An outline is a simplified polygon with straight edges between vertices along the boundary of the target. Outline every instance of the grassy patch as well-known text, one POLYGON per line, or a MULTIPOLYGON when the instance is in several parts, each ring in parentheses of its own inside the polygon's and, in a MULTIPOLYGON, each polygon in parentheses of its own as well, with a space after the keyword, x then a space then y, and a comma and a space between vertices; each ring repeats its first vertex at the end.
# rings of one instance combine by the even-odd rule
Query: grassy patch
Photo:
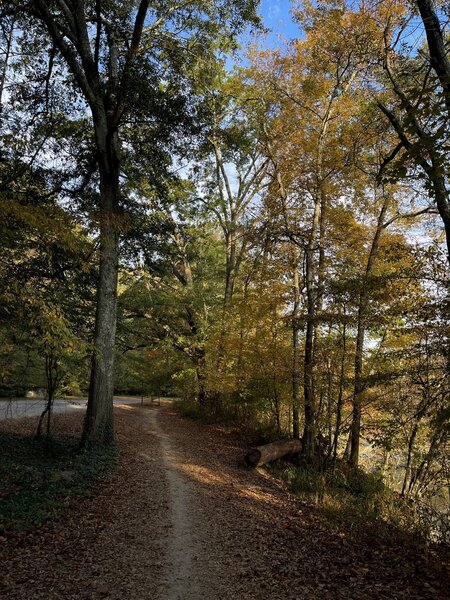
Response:
POLYGON ((428 533, 419 520, 412 504, 385 486, 380 473, 353 472, 349 469, 338 467, 325 472, 320 472, 301 466, 284 463, 280 461, 271 467, 274 474, 285 481, 291 490, 304 501, 319 507, 332 529, 340 530, 350 524, 353 532, 367 532, 367 528, 374 527, 381 537, 397 540, 403 536, 418 536, 417 541, 426 539, 428 533))
POLYGON ((86 494, 90 483, 116 463, 118 455, 117 447, 89 452, 78 452, 77 443, 73 438, 58 438, 47 444, 36 440, 29 436, 6 432, 0 432, 0 446, 2 450, 2 458, 0 464, 0 534, 23 530, 39 525, 45 521, 60 517, 65 509, 73 504, 75 499, 86 494))

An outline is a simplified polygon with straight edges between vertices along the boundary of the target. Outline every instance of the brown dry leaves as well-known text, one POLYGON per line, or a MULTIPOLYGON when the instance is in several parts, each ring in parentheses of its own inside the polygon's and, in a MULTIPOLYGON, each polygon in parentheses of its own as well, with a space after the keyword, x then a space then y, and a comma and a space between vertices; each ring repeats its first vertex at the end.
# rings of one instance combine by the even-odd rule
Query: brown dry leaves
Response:
MULTIPOLYGON (((41 598, 71 600, 102 598, 155 598, 158 587, 158 564, 161 560, 162 550, 159 544, 163 537, 167 500, 161 474, 158 470, 158 461, 152 462, 152 472, 148 467, 148 460, 140 455, 142 450, 158 458, 159 446, 146 432, 141 421, 131 411, 117 411, 117 428, 122 455, 118 468, 92 489, 90 497, 79 501, 77 507, 69 512, 66 519, 57 523, 49 523, 30 534, 19 536, 3 544, 1 560, 2 572, 0 587, 0 599, 37 600, 41 598), (155 479, 162 484, 155 487, 155 479)), ((83 417, 79 415, 55 415, 55 427, 64 431, 79 430, 83 417)))
MULTIPOLYGON (((195 557, 196 579, 207 581, 208 594, 199 591, 199 600, 292 599, 439 599, 448 598, 448 571, 434 559, 429 562, 411 547, 389 546, 371 531, 357 541, 351 533, 351 522, 334 534, 319 512, 298 502, 270 477, 240 466, 245 444, 236 435, 223 428, 212 427, 182 417, 170 408, 162 408, 157 417, 159 426, 182 459, 177 467, 191 489, 189 513, 199 552, 195 557)), ((159 442, 146 428, 145 410, 128 409, 118 411, 117 422, 122 455, 118 469, 94 488, 91 497, 79 502, 76 510, 71 510, 64 522, 49 523, 33 533, 16 537, 3 544, 1 597, 9 600, 52 599, 124 598, 128 600, 157 599, 170 531, 170 500, 159 442)), ((59 428, 79 430, 80 415, 58 417, 59 428)))
POLYGON ((302 599, 393 599, 414 598, 429 599, 448 598, 448 574, 443 565, 425 561, 425 557, 410 547, 388 546, 373 531, 367 532, 367 539, 354 539, 351 522, 334 534, 320 512, 299 502, 288 494, 278 482, 266 474, 247 470, 241 463, 245 446, 238 436, 223 428, 216 428, 183 418, 172 410, 159 414, 160 427, 170 434, 173 443, 184 457, 184 463, 180 467, 193 483, 197 492, 194 514, 194 529, 200 532, 205 550, 197 565, 214 585, 215 593, 208 598, 251 600, 302 599))

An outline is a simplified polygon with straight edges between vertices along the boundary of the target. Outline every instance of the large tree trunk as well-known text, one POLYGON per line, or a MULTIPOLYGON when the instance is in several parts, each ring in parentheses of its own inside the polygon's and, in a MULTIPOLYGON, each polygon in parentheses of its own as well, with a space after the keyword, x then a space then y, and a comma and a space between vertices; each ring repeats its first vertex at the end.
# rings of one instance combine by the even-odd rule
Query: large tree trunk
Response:
POLYGON ((431 65, 438 77, 443 90, 447 109, 450 115, 450 62, 448 54, 448 49, 445 44, 444 35, 434 7, 434 2, 431 0, 416 0, 426 33, 430 56, 431 65))
POLYGON ((114 356, 116 327, 119 250, 118 210, 119 202, 119 170, 118 139, 116 133, 111 134, 104 122, 96 123, 96 139, 99 152, 100 188, 100 258, 93 354, 88 402, 82 438, 82 445, 111 444, 114 440, 113 400, 114 380, 114 356))
POLYGON ((432 160, 432 164, 427 173, 433 187, 434 196, 439 214, 444 225, 447 249, 447 259, 450 264, 450 204, 445 177, 442 173, 438 160, 433 155, 432 160))
POLYGON ((117 288, 119 253, 119 175, 120 169, 118 128, 128 102, 131 71, 138 55, 147 14, 150 4, 149 0, 143 0, 129 5, 128 18, 135 20, 125 51, 120 58, 114 38, 115 27, 104 27, 100 2, 96 3, 96 15, 93 20, 92 6, 80 1, 57 3, 59 10, 54 11, 55 6, 45 0, 36 0, 23 9, 40 18, 46 27, 55 47, 60 53, 73 77, 77 88, 91 109, 93 120, 100 179, 99 229, 100 233, 100 257, 93 355, 88 404, 82 437, 82 445, 110 444, 114 439, 113 413, 112 409, 117 300, 117 288), (104 32, 108 40, 106 51, 100 51, 104 32), (96 20, 96 38, 91 35, 96 20))

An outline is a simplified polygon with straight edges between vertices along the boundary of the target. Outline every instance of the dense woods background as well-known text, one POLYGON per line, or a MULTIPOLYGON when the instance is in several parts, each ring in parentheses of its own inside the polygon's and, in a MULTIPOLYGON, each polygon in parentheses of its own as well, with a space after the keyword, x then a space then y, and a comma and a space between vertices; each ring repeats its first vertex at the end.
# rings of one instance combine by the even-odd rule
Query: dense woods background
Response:
POLYGON ((0 37, 0 340, 0 393, 6 397, 21 396, 29 389, 46 388, 50 407, 55 394, 90 394, 82 442, 87 446, 113 441, 112 393, 181 396, 191 411, 251 427, 263 440, 302 436, 304 460, 322 470, 345 461, 355 470, 363 459, 402 494, 447 503, 449 480, 449 328, 448 267, 450 240, 449 154, 450 74, 448 25, 449 9, 445 2, 394 0, 298 2, 291 8, 299 34, 282 50, 269 47, 252 2, 205 2, 40 0, 2 2, 0 37), (252 29, 251 42, 238 50, 236 38, 252 29))

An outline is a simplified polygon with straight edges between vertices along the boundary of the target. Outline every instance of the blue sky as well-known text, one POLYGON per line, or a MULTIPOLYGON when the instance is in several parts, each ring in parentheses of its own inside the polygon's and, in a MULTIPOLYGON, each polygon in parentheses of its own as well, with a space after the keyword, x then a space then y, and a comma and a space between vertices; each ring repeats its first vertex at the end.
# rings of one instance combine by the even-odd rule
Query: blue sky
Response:
POLYGON ((271 46, 275 46, 283 45, 283 40, 289 40, 295 38, 298 34, 298 26, 294 24, 290 13, 291 5, 290 0, 261 0, 260 9, 260 13, 262 16, 264 25, 272 31, 268 34, 269 41, 271 46))
MULTIPOLYGON (((267 34, 263 35, 259 34, 257 37, 259 44, 262 48, 284 48, 287 42, 298 36, 299 30, 297 25, 293 23, 291 13, 290 15, 291 4, 290 0, 260 0, 259 9, 259 14, 261 15, 264 27, 269 30, 267 34)), ((244 48, 248 42, 255 39, 247 33, 241 37, 241 43, 244 48)))

